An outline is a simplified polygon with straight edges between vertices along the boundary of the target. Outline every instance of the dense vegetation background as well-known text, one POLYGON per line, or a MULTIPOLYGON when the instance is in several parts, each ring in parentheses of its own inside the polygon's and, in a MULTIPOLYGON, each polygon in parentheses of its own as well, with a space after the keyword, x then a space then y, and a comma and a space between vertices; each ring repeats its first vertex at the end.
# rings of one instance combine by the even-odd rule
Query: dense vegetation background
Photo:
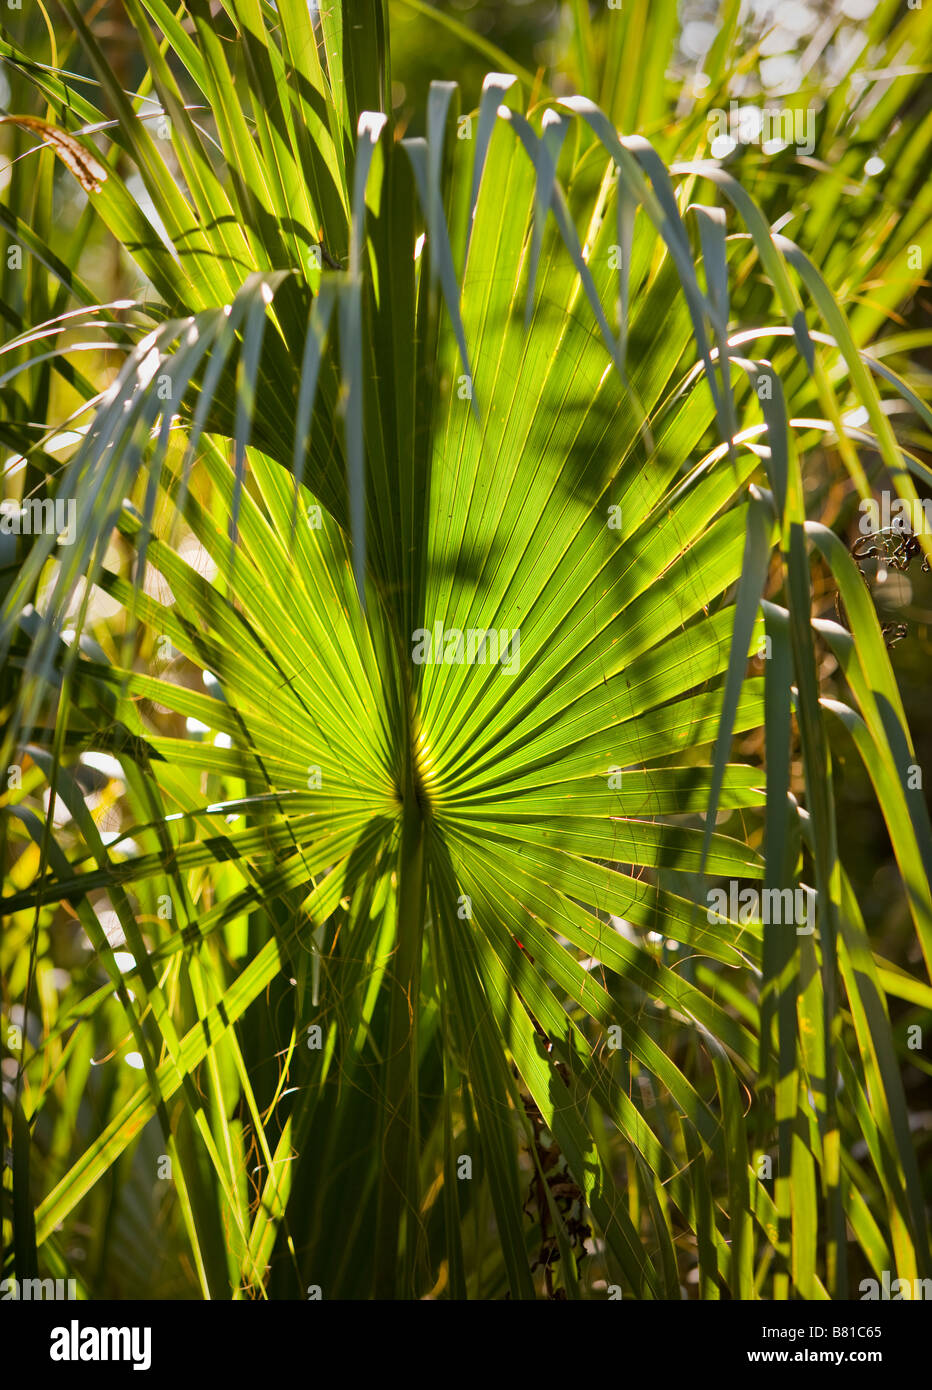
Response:
POLYGON ((69 1276, 91 1297, 842 1297, 870 1276, 930 1277, 928 1244, 932 920, 928 688, 932 586, 922 553, 864 557, 860 500, 929 493, 929 13, 900 4, 428 4, 144 3, 63 5, 2 14, 0 86, 0 124, 0 429, 6 498, 75 498, 76 537, 0 535, 3 815, 4 1277, 69 1276), (445 627, 521 630, 520 669, 411 663, 412 633, 445 627), (815 890, 816 931, 707 917, 708 891, 730 883, 815 890), (813 142, 761 143, 753 111, 793 111, 813 142))

